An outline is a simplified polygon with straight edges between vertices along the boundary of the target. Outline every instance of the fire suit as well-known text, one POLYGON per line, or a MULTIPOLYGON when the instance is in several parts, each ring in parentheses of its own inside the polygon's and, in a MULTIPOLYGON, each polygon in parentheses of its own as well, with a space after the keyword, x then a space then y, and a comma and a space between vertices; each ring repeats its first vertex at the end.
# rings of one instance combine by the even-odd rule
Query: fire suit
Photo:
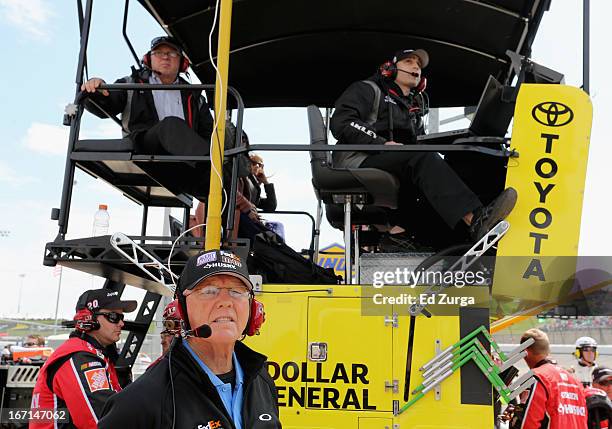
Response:
POLYGON ((526 404, 525 414, 520 429, 587 429, 587 410, 583 387, 569 372, 547 360, 543 360, 533 368, 535 374, 536 382, 531 389, 526 404))
POLYGON ((55 351, 42 367, 33 391, 31 410, 68 410, 67 422, 47 422, 30 420, 30 429, 78 428, 97 428, 98 419, 107 400, 115 393, 121 390, 117 375, 112 360, 113 349, 102 347, 97 341, 87 334, 80 334, 75 331, 71 334, 70 338, 55 351))

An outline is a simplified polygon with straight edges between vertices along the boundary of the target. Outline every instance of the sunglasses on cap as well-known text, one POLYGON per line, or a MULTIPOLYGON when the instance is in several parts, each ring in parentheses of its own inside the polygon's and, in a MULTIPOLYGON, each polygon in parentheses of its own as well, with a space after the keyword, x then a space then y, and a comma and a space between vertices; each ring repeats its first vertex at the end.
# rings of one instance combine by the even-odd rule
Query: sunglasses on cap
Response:
POLYGON ((94 313, 94 317, 99 315, 103 316, 111 323, 116 324, 124 320, 124 314, 115 312, 96 312, 98 313, 94 313))

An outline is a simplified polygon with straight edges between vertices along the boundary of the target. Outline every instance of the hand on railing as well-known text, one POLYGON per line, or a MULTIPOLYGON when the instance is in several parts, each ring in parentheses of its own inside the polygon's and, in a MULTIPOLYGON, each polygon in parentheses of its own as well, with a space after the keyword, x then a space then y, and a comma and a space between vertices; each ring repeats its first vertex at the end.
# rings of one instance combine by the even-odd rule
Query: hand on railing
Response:
MULTIPOLYGON (((92 93, 98 91, 98 87, 103 84, 105 84, 105 81, 103 79, 94 77, 90 79, 81 85, 81 90, 85 92, 92 93)), ((104 89, 100 91, 102 95, 107 96, 109 95, 109 91, 104 89)))

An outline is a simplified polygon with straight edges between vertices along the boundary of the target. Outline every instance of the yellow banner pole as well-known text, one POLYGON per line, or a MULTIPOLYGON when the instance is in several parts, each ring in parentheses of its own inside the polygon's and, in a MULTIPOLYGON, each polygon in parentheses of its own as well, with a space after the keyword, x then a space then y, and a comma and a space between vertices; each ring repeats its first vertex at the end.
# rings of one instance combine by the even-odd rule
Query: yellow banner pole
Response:
POLYGON ((220 7, 219 32, 217 55, 217 64, 218 72, 216 76, 215 97, 215 111, 216 127, 211 137, 214 142, 211 153, 211 161, 210 186, 207 210, 205 245, 206 250, 216 249, 220 248, 221 234, 222 180, 223 153, 225 134, 228 77, 232 6, 232 0, 220 0, 220 7))

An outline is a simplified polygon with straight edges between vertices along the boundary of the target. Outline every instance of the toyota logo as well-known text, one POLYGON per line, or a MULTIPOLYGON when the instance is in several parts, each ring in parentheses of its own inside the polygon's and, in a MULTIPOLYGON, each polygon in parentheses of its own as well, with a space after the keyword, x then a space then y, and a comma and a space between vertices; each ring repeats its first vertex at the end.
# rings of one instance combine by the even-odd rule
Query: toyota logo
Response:
POLYGON ((544 102, 537 105, 532 109, 532 115, 534 119, 542 125, 554 127, 560 127, 568 124, 574 119, 574 113, 568 106, 562 103, 548 101, 550 102, 544 102))

